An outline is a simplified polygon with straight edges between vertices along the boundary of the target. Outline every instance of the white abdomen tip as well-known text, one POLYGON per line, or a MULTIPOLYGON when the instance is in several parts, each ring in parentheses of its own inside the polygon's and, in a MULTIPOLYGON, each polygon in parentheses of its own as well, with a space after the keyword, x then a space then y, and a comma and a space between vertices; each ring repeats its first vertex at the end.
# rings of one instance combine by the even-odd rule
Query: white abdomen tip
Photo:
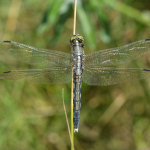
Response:
POLYGON ((73 132, 78 132, 78 128, 73 130, 75 131, 73 132))

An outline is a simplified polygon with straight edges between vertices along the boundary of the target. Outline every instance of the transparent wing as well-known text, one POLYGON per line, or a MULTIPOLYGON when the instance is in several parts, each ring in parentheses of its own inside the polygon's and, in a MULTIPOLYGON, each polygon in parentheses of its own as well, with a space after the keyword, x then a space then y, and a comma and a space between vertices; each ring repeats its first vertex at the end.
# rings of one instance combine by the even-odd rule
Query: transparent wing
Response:
POLYGON ((130 69, 113 68, 85 68, 83 72, 83 81, 89 85, 99 85, 104 86, 116 84, 128 81, 130 81, 142 79, 146 79, 150 78, 150 70, 144 69, 136 69, 128 68, 130 69))
POLYGON ((13 57, 20 61, 30 64, 35 65, 48 66, 46 67, 57 66, 65 66, 70 65, 70 54, 64 52, 52 50, 42 49, 37 48, 26 45, 20 43, 9 41, 2 41, 4 42, 0 42, 0 53, 4 53, 9 54, 13 57))
POLYGON ((121 47, 109 49, 98 51, 85 55, 85 64, 86 66, 93 65, 91 66, 96 65, 109 66, 121 64, 125 63, 137 58, 142 57, 140 56, 150 52, 150 39, 145 39, 147 40, 143 40, 126 45, 121 47))
POLYGON ((71 81, 71 73, 72 75, 71 67, 57 67, 53 68, 39 69, 20 70, 16 71, 9 71, 1 73, 0 74, 0 79, 18 80, 24 79, 25 78, 30 81, 32 82, 44 84, 62 84, 67 83, 71 81))

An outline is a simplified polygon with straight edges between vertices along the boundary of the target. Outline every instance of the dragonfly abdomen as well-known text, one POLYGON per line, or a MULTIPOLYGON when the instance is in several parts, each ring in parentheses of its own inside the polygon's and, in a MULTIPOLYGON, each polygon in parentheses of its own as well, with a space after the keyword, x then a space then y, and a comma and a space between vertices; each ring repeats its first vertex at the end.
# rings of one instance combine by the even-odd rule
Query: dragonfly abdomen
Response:
POLYGON ((82 73, 79 75, 76 74, 76 72, 74 72, 74 83, 73 81, 74 86, 73 93, 74 93, 73 102, 74 106, 73 109, 74 113, 73 115, 74 129, 75 132, 78 132, 79 121, 80 117, 81 101, 81 91, 82 77, 82 73))

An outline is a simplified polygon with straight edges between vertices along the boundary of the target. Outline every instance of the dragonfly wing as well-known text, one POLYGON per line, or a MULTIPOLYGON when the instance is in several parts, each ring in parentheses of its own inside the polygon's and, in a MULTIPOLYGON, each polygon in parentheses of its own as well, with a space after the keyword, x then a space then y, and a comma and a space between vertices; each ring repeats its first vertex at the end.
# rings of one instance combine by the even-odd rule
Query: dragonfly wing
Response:
POLYGON ((147 40, 143 40, 126 45, 121 47, 109 49, 98 51, 88 54, 85 57, 85 65, 89 66, 90 65, 96 65, 109 66, 121 64, 126 63, 132 60, 140 57, 145 54, 150 52, 150 39, 145 39, 147 40))
POLYGON ((116 84, 128 81, 130 81, 142 79, 146 79, 150 78, 150 70, 144 69, 135 69, 129 68, 125 69, 117 68, 85 68, 83 72, 83 81, 89 85, 99 85, 104 86, 116 84))
POLYGON ((35 65, 48 66, 46 67, 57 66, 65 66, 70 65, 70 54, 64 52, 52 50, 42 49, 33 47, 19 43, 11 41, 2 41, 4 42, 0 42, 0 53, 4 53, 9 54, 13 57, 20 61, 30 64, 35 65))
POLYGON ((67 83, 71 81, 71 76, 72 72, 71 67, 57 67, 53 68, 37 69, 20 70, 16 71, 9 71, 1 73, 0 74, 0 79, 17 80, 26 79, 32 82, 44 84, 63 84, 67 83))

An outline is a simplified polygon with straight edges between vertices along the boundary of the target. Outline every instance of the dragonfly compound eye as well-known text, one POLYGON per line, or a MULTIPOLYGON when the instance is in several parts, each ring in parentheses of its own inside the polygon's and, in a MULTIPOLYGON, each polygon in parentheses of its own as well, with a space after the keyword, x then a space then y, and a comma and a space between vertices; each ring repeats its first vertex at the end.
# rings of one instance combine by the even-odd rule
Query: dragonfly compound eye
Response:
POLYGON ((73 41, 75 40, 79 41, 81 44, 84 40, 82 36, 79 36, 79 34, 72 36, 70 40, 71 43, 75 42, 73 41))
POLYGON ((70 43, 74 43, 73 42, 77 37, 76 36, 72 36, 70 40, 70 43))

